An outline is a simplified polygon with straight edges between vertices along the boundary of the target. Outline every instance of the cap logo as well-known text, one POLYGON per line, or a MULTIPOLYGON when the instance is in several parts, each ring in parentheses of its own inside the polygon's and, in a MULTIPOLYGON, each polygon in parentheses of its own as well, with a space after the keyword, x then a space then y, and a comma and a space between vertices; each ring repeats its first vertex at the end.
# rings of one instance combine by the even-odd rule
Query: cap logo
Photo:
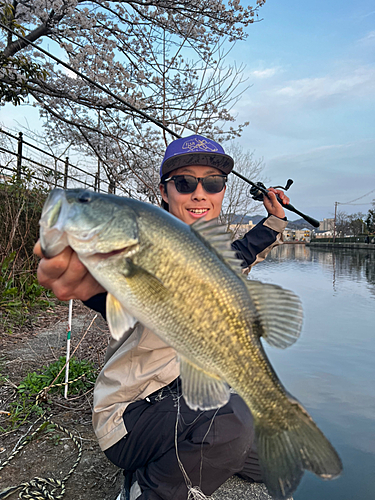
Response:
POLYGON ((186 141, 183 143, 182 148, 183 150, 187 150, 190 152, 205 151, 214 152, 218 151, 218 148, 216 144, 206 139, 201 139, 195 138, 186 141))

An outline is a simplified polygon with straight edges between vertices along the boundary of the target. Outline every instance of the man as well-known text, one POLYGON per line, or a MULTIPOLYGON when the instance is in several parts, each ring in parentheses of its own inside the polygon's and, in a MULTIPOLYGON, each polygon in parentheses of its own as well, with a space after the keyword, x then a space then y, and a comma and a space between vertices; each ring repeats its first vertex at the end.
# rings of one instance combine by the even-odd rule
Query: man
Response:
MULTIPOLYGON (((218 410, 204 411, 192 411, 180 396, 179 362, 175 351, 142 325, 138 323, 118 341, 111 340, 106 355, 104 368, 98 377, 94 393, 93 425, 102 450, 113 463, 124 470, 125 484, 119 499, 136 498, 144 500, 184 500, 192 490, 197 488, 207 495, 212 494, 227 478, 237 473, 250 480, 261 481, 261 476, 255 450, 252 417, 248 408, 238 395, 232 394, 229 403, 218 410)), ((226 188, 227 176, 233 168, 233 161, 216 142, 197 135, 173 141, 168 147, 160 169, 160 188, 164 208, 184 222, 191 224, 203 217, 207 220, 219 217, 226 188)), ((38 271, 38 278, 41 284, 52 289, 60 300, 76 298, 86 301, 87 305, 105 315, 105 292, 79 261, 75 253, 69 248, 51 260, 41 259, 38 271)), ((281 192, 271 188, 269 196, 263 202, 270 215, 232 246, 238 256, 248 268, 263 259, 270 249, 280 241, 282 232, 286 225, 284 210, 276 198, 275 192, 285 204, 290 200, 281 192)), ((34 251, 42 257, 39 244, 34 251)))

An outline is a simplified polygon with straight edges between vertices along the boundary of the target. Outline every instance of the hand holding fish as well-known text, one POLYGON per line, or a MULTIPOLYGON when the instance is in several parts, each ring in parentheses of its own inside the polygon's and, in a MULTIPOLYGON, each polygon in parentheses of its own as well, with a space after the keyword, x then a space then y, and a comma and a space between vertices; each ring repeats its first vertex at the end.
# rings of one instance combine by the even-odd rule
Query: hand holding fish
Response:
POLYGON ((52 290, 58 299, 66 301, 72 299, 87 300, 97 294, 105 291, 103 287, 96 281, 79 259, 76 253, 71 247, 67 247, 59 254, 49 259, 45 258, 41 249, 40 240, 35 244, 34 253, 42 259, 39 264, 37 274, 39 282, 44 287, 52 290))
POLYGON ((290 200, 281 189, 268 188, 269 195, 263 197, 263 203, 268 213, 275 216, 279 218, 285 218, 285 212, 281 204, 277 200, 276 196, 277 194, 284 204, 289 204, 290 200))

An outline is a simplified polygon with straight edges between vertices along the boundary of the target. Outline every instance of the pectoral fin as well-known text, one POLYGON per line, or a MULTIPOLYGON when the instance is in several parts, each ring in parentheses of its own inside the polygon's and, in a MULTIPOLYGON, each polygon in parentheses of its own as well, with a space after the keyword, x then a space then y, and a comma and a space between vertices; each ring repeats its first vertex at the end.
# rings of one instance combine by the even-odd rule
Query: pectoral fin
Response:
POLYGON ((115 340, 119 340, 123 336, 125 332, 134 327, 137 321, 134 317, 130 315, 123 305, 112 295, 108 292, 106 302, 106 314, 109 327, 112 336, 115 340))
POLYGON ((230 393, 228 384, 220 378, 206 372, 189 361, 185 358, 181 357, 181 371, 182 393, 188 406, 194 410, 209 410, 219 408, 223 406, 229 401, 230 393))
POLYGON ((126 279, 129 286, 132 289, 142 290, 143 295, 147 293, 148 300, 157 301, 164 301, 170 298, 169 292, 160 279, 155 276, 145 269, 133 263, 130 259, 126 259, 123 265, 122 274, 126 279))

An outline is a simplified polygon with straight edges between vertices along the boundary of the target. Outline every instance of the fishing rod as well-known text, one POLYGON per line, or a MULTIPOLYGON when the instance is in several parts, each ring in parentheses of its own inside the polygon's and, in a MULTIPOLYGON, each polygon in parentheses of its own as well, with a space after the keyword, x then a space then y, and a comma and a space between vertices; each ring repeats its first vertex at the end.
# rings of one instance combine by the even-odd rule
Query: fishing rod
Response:
MULTIPOLYGON (((177 138, 181 138, 183 137, 172 130, 161 122, 148 115, 148 114, 132 105, 124 99, 117 95, 80 72, 68 64, 32 42, 26 37, 19 34, 7 26, 0 22, 0 27, 13 34, 26 43, 51 58, 55 61, 71 71, 81 78, 121 103, 134 112, 140 115, 160 128, 177 138)), ((232 173, 246 182, 251 185, 250 193, 255 200, 259 201, 263 201, 263 195, 268 195, 268 191, 264 185, 260 182, 254 183, 239 173, 232 169, 232 173)), ((283 204, 279 196, 276 196, 280 204, 285 208, 297 214, 305 220, 315 227, 319 227, 320 223, 315 219, 299 211, 292 204, 283 204)), ((293 182, 290 178, 285 187, 281 189, 287 190, 293 182)))
MULTIPOLYGON (((234 174, 252 186, 250 189, 250 193, 253 199, 257 201, 263 201, 263 195, 268 196, 269 191, 268 190, 263 183, 259 182, 254 183, 236 171, 232 170, 233 175, 234 174)), ((275 196, 282 207, 297 214, 309 223, 314 227, 318 228, 320 224, 319 221, 303 213, 297 209, 290 203, 284 204, 278 195, 275 196)), ((288 179, 288 180, 285 186, 276 186, 273 188, 280 188, 287 191, 293 183, 293 179, 288 179)))

